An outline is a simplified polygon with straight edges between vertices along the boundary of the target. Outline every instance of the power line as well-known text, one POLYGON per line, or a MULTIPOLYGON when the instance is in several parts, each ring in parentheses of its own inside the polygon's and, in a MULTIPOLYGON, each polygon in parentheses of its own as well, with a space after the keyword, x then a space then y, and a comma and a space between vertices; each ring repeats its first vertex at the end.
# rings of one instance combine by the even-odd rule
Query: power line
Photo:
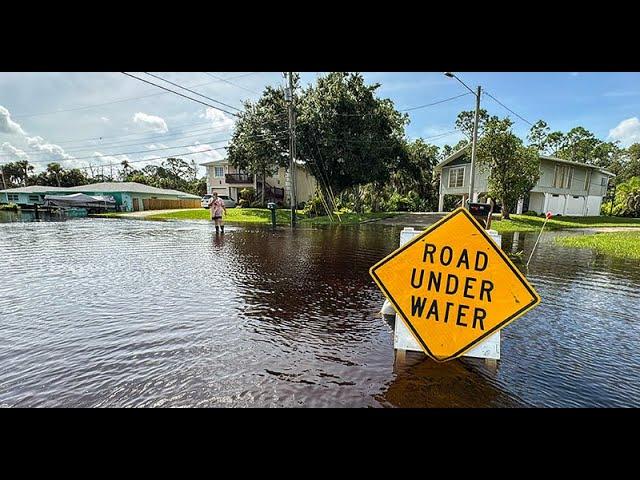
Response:
POLYGON ((202 72, 212 78, 213 78, 223 82, 227 83, 236 87, 255 94, 259 94, 260 93, 250 89, 249 89, 235 83, 229 81, 229 79, 225 79, 214 75, 207 72, 202 72))
POLYGON ((217 100, 190 89, 179 84, 175 83, 157 75, 147 72, 143 72, 146 74, 177 87, 207 99, 214 102, 222 105, 236 110, 241 112, 241 109, 236 107, 217 100))
POLYGON ((124 72, 120 72, 123 74, 143 82, 153 85, 157 87, 185 98, 201 104, 215 109, 234 116, 239 116, 236 114, 220 108, 185 95, 157 84, 149 81, 124 72))
MULTIPOLYGON (((168 150, 180 148, 193 147, 198 145, 193 144, 176 146, 138 151, 125 152, 110 154, 110 153, 99 155, 93 155, 82 157, 75 157, 57 160, 44 160, 30 161, 29 164, 56 163, 90 159, 100 159, 106 157, 114 157, 134 154, 143 153, 147 153, 157 151, 168 150)), ((257 135, 250 138, 256 139, 258 143, 275 139, 284 138, 276 135, 280 135, 285 132, 274 132, 276 136, 269 137, 268 139, 266 135, 257 135)), ((216 143, 227 142, 231 140, 231 138, 216 140, 212 140, 204 143, 216 143)), ((173 156, 178 154, 172 154, 173 156)))
POLYGON ((447 102, 470 94, 469 92, 465 92, 465 93, 452 97, 431 103, 414 107, 399 110, 399 111, 404 112, 428 107, 447 102))
POLYGON ((512 110, 497 99, 488 92, 485 89, 484 93, 487 95, 507 110, 531 126, 533 126, 533 124, 512 110))
MULTIPOLYGON (((187 138, 204 135, 224 130, 225 129, 218 129, 203 128, 197 129, 192 132, 176 133, 173 134, 149 137, 142 142, 132 143, 115 142, 104 144, 73 147, 69 149, 63 149, 65 153, 86 151, 105 148, 117 148, 131 146, 148 144, 154 139, 161 139, 160 142, 161 142, 170 136, 177 136, 178 138, 172 140, 178 140, 182 138, 187 138)), ((24 153, 31 155, 41 155, 50 154, 51 152, 40 150, 23 150, 24 153)), ((3 155, 8 156, 8 153, 3 155)))
MULTIPOLYGON (((159 92, 141 96, 133 97, 129 97, 108 102, 107 102, 85 106, 59 110, 54 111, 20 115, 12 115, 13 118, 26 118, 74 111, 83 110, 118 103, 161 95, 165 95, 169 92, 159 92)), ((262 72, 251 72, 246 74, 230 77, 230 79, 234 79, 256 74, 262 72)), ((194 85, 191 87, 196 87, 208 85, 213 83, 217 83, 217 81, 211 81, 194 85)))

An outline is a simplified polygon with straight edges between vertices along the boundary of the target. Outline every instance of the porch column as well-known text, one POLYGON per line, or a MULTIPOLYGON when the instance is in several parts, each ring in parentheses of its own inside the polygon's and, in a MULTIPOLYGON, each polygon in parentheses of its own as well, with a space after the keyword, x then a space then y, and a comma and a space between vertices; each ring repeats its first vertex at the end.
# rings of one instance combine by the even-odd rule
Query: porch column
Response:
POLYGON ((478 202, 479 192, 473 192, 473 197, 472 201, 473 203, 477 203, 478 202))
POLYGON ((569 195, 564 195, 564 202, 562 214, 563 216, 566 215, 566 208, 568 201, 569 195))
POLYGON ((523 210, 524 199, 522 198, 521 197, 518 201, 516 210, 516 214, 522 214, 523 210))
POLYGON ((443 212, 444 210, 444 194, 440 193, 439 195, 438 208, 438 212, 443 212))
POLYGON ((544 199, 543 208, 543 212, 540 212, 546 214, 548 210, 549 195, 548 193, 544 193, 544 199))

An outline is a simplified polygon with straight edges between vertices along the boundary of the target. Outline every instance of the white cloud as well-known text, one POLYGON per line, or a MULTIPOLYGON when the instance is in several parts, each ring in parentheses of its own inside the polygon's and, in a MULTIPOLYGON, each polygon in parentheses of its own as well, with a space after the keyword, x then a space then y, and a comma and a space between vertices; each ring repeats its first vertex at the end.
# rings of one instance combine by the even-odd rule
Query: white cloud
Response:
POLYGON ((0 105, 0 133, 14 134, 25 135, 25 133, 19 124, 12 120, 10 113, 6 108, 0 105))
POLYGON ((29 137, 27 135, 26 139, 27 143, 32 149, 48 154, 49 159, 58 161, 65 160, 70 160, 74 158, 74 157, 66 153, 64 149, 58 145, 46 142, 43 138, 39 136, 29 137))
POLYGON ((167 125, 164 119, 158 116, 151 115, 141 112, 137 112, 133 117, 133 122, 141 126, 146 127, 150 127, 153 131, 161 133, 166 133, 168 129, 167 125))
POLYGON ((570 72, 570 76, 577 77, 575 76, 579 76, 579 72, 570 72))
POLYGON ((619 140, 624 147, 640 141, 640 121, 637 116, 622 121, 614 128, 609 131, 609 138, 615 140, 619 140))
POLYGON ((186 148, 190 152, 202 152, 194 155, 188 155, 189 159, 194 159, 197 163, 201 163, 225 158, 225 150, 220 148, 219 144, 214 146, 207 144, 201 144, 197 143, 192 146, 186 148), (219 149, 213 151, 213 148, 219 148, 219 149), (211 151, 204 151, 209 150, 211 151))
POLYGON ((208 107, 205 112, 199 115, 200 118, 206 118, 212 121, 212 126, 216 128, 216 130, 229 130, 233 128, 235 121, 234 119, 226 115, 225 113, 210 107, 208 107))
POLYGON ((0 146, 2 151, 6 152, 11 159, 10 161, 30 160, 30 156, 24 151, 14 146, 7 142, 5 142, 0 146))
POLYGON ((110 123, 110 119, 107 117, 104 116, 100 117, 100 119, 101 120, 105 123, 110 123))

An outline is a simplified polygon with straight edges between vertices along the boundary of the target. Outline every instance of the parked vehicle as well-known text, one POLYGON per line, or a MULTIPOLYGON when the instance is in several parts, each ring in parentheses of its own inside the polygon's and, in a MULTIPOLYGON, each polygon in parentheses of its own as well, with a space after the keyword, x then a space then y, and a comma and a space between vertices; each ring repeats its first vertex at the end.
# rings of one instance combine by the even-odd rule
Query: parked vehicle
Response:
POLYGON ((205 209, 209 208, 209 200, 210 200, 212 196, 211 194, 207 194, 202 197, 201 204, 202 208, 206 208, 205 209))
MULTIPOLYGON (((226 195, 220 195, 217 197, 222 200, 225 207, 228 208, 234 208, 237 206, 237 202, 230 197, 226 195)), ((209 208, 209 202, 212 197, 212 194, 207 194, 202 197, 201 206, 206 209, 209 208)))

